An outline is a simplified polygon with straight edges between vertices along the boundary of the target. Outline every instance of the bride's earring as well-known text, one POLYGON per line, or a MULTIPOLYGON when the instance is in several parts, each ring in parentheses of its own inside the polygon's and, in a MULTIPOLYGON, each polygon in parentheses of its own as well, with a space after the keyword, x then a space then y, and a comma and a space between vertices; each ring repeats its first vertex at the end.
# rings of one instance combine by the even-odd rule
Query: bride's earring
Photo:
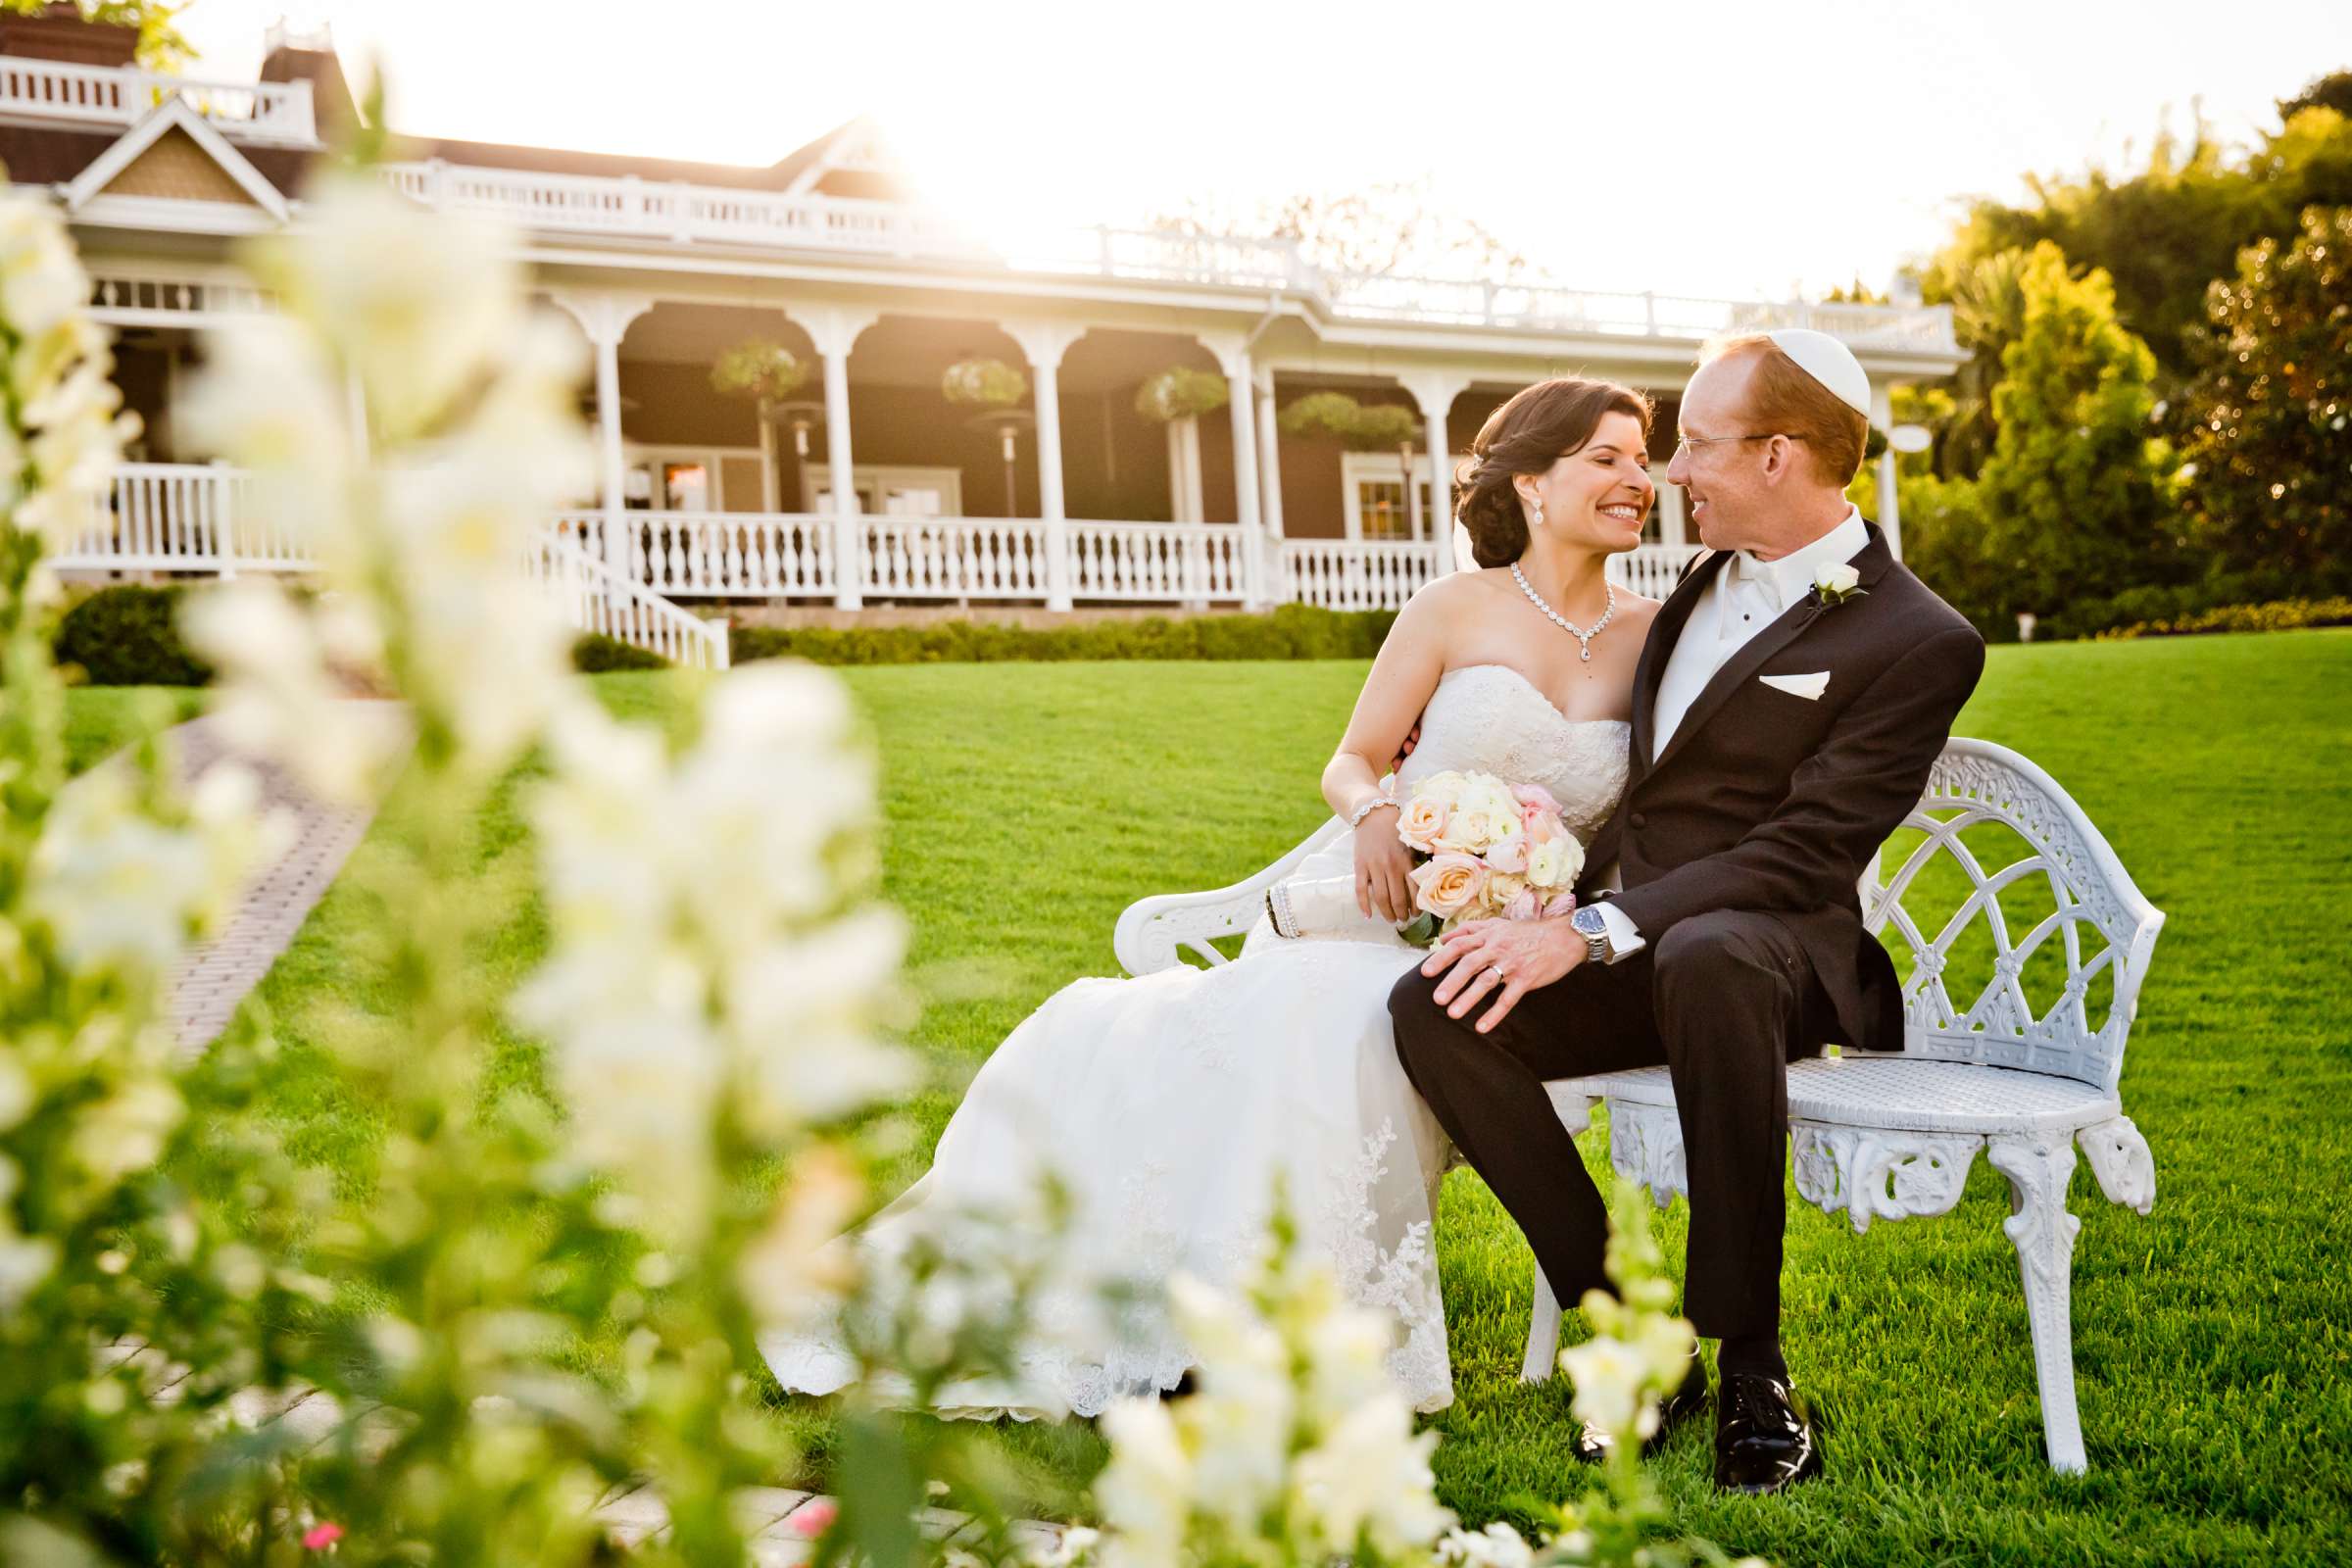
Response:
POLYGON ((1543 504, 1540 495, 1532 498, 1533 509, 1531 526, 1535 528, 1542 528, 1544 519, 1543 504))

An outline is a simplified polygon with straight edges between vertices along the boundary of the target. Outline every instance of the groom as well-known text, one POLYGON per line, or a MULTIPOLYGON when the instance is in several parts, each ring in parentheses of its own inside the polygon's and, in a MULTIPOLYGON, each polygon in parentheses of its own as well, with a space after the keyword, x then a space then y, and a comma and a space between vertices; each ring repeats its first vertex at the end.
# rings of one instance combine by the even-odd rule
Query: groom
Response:
MULTIPOLYGON (((1865 371, 1841 343, 1821 333, 1790 329, 1711 344, 1681 402, 1681 439, 1669 468, 1706 547, 1657 613, 1635 674, 1629 783, 1613 816, 1594 839, 1574 915, 1465 926, 1396 985, 1390 1003, 1402 1067, 1443 1127, 1521 1226, 1560 1301, 1602 1288, 1606 1210, 1542 1083, 1660 1062, 1671 1070, 1689 1168, 1690 1226, 1684 1308, 1700 1336, 1720 1340, 1714 1480, 1724 1490, 1771 1493, 1821 1473, 1819 1443, 1792 1396, 1779 1337, 1787 1124, 1786 1063, 1833 1042, 1875 1050, 1902 1049, 1901 998, 1890 959, 1863 928, 1856 886, 1865 865, 1914 805, 1984 662, 1984 642, 1969 624, 1892 558, 1884 535, 1843 498, 1863 460, 1871 396, 1865 371)), ((1661 1432, 1703 1408, 1707 1386, 1697 1364, 1664 1406, 1661 1432)))

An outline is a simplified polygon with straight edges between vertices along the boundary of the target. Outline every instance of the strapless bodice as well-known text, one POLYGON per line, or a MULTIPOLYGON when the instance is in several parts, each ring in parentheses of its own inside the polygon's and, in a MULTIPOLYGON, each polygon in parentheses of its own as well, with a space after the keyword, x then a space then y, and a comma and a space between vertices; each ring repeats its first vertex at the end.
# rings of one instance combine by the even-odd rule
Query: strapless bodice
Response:
POLYGON ((1406 795, 1416 780, 1442 770, 1487 772, 1512 785, 1535 783, 1548 790, 1562 805, 1564 822, 1589 844, 1614 808, 1627 783, 1631 725, 1616 719, 1576 720, 1566 717, 1523 674, 1505 664, 1482 663, 1458 667, 1443 676, 1423 712, 1420 741, 1397 774, 1396 793, 1406 795))

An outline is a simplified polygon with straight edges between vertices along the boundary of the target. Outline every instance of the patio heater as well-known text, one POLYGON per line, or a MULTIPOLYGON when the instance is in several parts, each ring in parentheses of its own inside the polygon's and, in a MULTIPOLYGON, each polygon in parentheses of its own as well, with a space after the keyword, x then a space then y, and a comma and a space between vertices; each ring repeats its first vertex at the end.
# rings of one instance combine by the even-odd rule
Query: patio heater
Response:
POLYGON ((809 457, 811 432, 822 424, 826 406, 819 401, 796 400, 771 405, 769 411, 770 419, 792 432, 795 456, 804 462, 809 457))
POLYGON ((1015 500, 1015 463, 1018 435, 1024 429, 1034 425, 1036 416, 1027 410, 1008 408, 994 411, 972 417, 967 423, 968 427, 996 434, 999 438, 1004 474, 1004 515, 1009 518, 1018 515, 1015 500))

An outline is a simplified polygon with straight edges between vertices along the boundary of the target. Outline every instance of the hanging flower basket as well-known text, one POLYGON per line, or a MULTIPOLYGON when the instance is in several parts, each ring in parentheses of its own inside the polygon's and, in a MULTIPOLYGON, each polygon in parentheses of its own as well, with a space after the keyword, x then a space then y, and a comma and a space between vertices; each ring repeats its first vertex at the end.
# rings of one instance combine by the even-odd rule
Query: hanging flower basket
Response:
POLYGON ((942 379, 942 395, 953 404, 984 408, 1004 408, 1018 403, 1027 391, 1027 380, 1020 371, 999 360, 976 358, 958 362, 948 368, 942 379))
POLYGON ((1396 405, 1364 405, 1344 393, 1323 390, 1300 398, 1282 413, 1278 421, 1283 432, 1295 437, 1332 439, 1354 451, 1382 451, 1414 444, 1420 436, 1419 420, 1412 411, 1396 405))
POLYGON ((782 345, 763 338, 749 338, 725 350, 713 365, 710 380, 713 390, 725 395, 753 399, 763 405, 784 402, 807 381, 809 368, 782 345))
POLYGON ((1160 423, 1210 413, 1227 405, 1230 392, 1225 378, 1217 374, 1186 367, 1173 367, 1146 380, 1139 389, 1135 404, 1137 415, 1160 423))

